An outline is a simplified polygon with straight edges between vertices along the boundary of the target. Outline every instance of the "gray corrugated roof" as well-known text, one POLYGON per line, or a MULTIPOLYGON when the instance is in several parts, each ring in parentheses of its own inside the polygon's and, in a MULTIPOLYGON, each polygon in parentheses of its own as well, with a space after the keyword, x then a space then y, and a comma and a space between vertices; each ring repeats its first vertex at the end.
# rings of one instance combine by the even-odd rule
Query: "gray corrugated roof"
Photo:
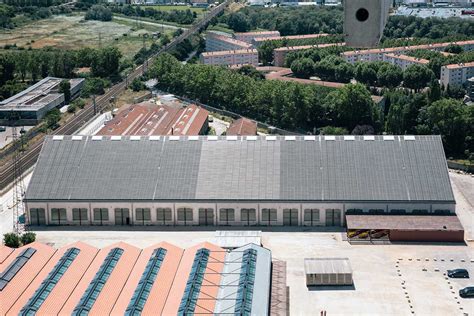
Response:
POLYGON ((271 252, 267 249, 251 243, 236 249, 226 255, 225 262, 216 303, 214 310, 214 314, 234 314, 236 302, 239 282, 242 264, 242 258, 245 250, 249 249, 253 249, 257 251, 257 257, 255 269, 255 278, 252 289, 252 300, 251 315, 269 315, 269 300, 271 279, 271 252))
POLYGON ((375 136, 372 141, 357 135, 353 141, 338 135, 334 140, 317 137, 310 140, 301 137, 291 140, 280 137, 272 140, 262 137, 252 140, 242 137, 232 140, 221 137, 217 140, 209 140, 205 137, 194 138, 182 137, 177 141, 165 136, 156 141, 143 136, 139 141, 124 137, 119 140, 111 140, 108 136, 96 141, 89 137, 73 140, 70 135, 57 140, 47 136, 26 195, 27 200, 224 200, 250 200, 321 201, 429 201, 450 202, 454 201, 440 136, 417 136, 411 141, 401 136, 389 137, 375 136))

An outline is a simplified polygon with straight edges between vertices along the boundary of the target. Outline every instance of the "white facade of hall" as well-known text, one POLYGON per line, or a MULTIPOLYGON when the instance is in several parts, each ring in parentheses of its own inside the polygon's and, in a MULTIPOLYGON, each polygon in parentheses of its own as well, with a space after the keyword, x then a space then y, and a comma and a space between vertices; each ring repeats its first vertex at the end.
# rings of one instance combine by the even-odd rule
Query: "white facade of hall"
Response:
POLYGON ((343 226, 346 213, 356 210, 368 214, 438 214, 455 213, 455 204, 382 203, 283 203, 279 202, 251 203, 233 203, 229 202, 211 203, 187 203, 183 202, 169 203, 117 202, 94 202, 90 203, 78 202, 28 202, 27 207, 27 219, 30 225, 164 225, 168 226, 201 225, 258 226, 343 226))

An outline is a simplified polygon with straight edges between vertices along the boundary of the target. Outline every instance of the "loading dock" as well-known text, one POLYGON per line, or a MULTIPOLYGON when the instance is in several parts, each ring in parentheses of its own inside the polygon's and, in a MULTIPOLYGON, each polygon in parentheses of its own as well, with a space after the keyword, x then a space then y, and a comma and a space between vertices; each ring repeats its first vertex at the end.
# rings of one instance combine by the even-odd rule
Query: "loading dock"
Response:
POLYGON ((347 229, 347 235, 350 240, 363 239, 369 239, 369 240, 386 238, 391 241, 447 242, 464 242, 464 230, 459 220, 456 215, 450 216, 412 215, 346 215, 347 229))

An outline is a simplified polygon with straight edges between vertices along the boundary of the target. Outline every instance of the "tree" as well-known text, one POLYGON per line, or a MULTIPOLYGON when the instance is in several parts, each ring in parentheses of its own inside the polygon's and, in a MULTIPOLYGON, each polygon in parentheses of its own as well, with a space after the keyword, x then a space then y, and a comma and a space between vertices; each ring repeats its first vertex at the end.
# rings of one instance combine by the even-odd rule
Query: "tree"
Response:
POLYGON ((20 245, 20 237, 15 233, 7 233, 3 235, 3 242, 5 245, 6 246, 12 248, 18 248, 20 245))
POLYGON ((374 135, 375 133, 373 126, 369 125, 358 125, 352 130, 351 135, 374 135))
POLYGON ((21 243, 24 245, 30 244, 36 240, 36 234, 32 232, 25 232, 25 233, 21 235, 21 243))
POLYGON ((314 64, 312 60, 308 58, 301 58, 303 59, 296 60, 292 63, 291 68, 292 71, 296 77, 301 78, 308 78, 313 74, 314 70, 314 64))
POLYGON ((428 98, 430 102, 434 102, 439 100, 441 97, 441 88, 439 83, 437 79, 432 79, 432 80, 429 86, 428 98))
POLYGON ((377 82, 379 86, 387 87, 392 88, 399 86, 403 78, 403 73, 401 68, 397 66, 386 63, 381 66, 380 67, 377 72, 377 82))
POLYGON ((447 154, 454 155, 460 155, 464 153, 467 137, 473 135, 474 127, 469 124, 474 122, 474 105, 466 105, 462 102, 454 99, 442 99, 428 105, 421 109, 418 120, 420 120, 416 130, 421 134, 440 134, 442 138, 447 154))
POLYGON ((347 128, 348 130, 352 130, 357 125, 374 125, 377 118, 377 110, 369 92, 362 84, 348 84, 340 89, 332 92, 328 95, 324 101, 328 108, 330 108, 335 125, 347 128))
POLYGON ((412 89, 416 91, 423 88, 427 86, 430 81, 434 78, 434 73, 427 66, 416 64, 408 66, 405 70, 403 74, 403 83, 405 87, 412 89))
POLYGON ((146 88, 145 84, 138 78, 135 78, 132 82, 130 86, 131 89, 136 92, 143 90, 147 89, 146 88))
POLYGON ((60 121, 61 115, 59 109, 55 108, 48 112, 44 118, 44 119, 46 123, 46 127, 50 129, 54 129, 58 127, 58 122, 60 121))
POLYGON ((265 79, 265 76, 259 71, 254 67, 251 65, 244 65, 237 70, 238 73, 248 76, 254 79, 265 79))
POLYGON ((371 63, 363 62, 356 64, 355 71, 355 79, 358 81, 367 85, 374 85, 377 80, 377 71, 372 67, 371 63))
POLYGON ((323 135, 347 135, 348 133, 347 129, 340 127, 329 126, 325 126, 320 129, 320 134, 323 135))
POLYGON ((107 21, 111 21, 112 19, 112 13, 110 9, 102 5, 93 5, 87 12, 86 11, 85 20, 92 20, 107 21))
POLYGON ((463 52, 464 51, 462 47, 460 45, 454 44, 450 44, 450 45, 446 47, 444 51, 450 53, 455 54, 459 54, 463 52))
POLYGON ((354 67, 350 64, 346 62, 347 63, 342 63, 336 66, 335 69, 335 81, 345 83, 349 83, 354 76, 354 67))
POLYGON ((59 91, 59 92, 64 94, 65 102, 65 104, 69 104, 69 103, 71 99, 71 86, 69 80, 63 80, 60 82, 59 91))
POLYGON ((236 32, 247 32, 250 28, 249 22, 246 16, 246 15, 243 14, 239 12, 235 13, 231 13, 228 19, 227 23, 232 30, 236 32))

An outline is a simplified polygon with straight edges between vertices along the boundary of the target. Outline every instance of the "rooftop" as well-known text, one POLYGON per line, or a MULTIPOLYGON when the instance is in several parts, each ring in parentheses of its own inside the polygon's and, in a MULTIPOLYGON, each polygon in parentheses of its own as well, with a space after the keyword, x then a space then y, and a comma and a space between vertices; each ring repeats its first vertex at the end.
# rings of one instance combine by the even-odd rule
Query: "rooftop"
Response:
POLYGON ((247 136, 187 136, 113 137, 97 136, 88 137, 55 135, 46 138, 26 194, 26 201, 79 200, 113 201, 122 200, 165 201, 188 200, 213 201, 225 200, 290 201, 401 201, 454 203, 454 198, 448 174, 444 152, 440 136, 247 136))
POLYGON ((460 69, 465 68, 474 67, 474 62, 470 62, 468 63, 464 63, 452 64, 444 66, 442 67, 446 67, 448 69, 460 69))
POLYGON ((441 230, 462 231, 463 227, 457 216, 439 216, 417 215, 346 215, 347 225, 348 229, 376 229, 409 230, 441 230))
MULTIPOLYGON (((52 77, 47 77, 17 94, 0 102, 0 110, 36 110, 40 109, 51 102, 53 100, 62 96, 59 93, 59 85, 63 79, 52 77)), ((70 79, 71 89, 85 80, 81 78, 76 79, 70 79)))
POLYGON ((206 123, 209 112, 206 110, 193 104, 185 107, 179 102, 173 102, 166 104, 158 104, 151 102, 143 102, 129 107, 122 110, 97 133, 99 135, 112 135, 116 136, 125 135, 139 135, 143 136, 160 135, 198 135, 206 123))
POLYGON ((314 48, 322 48, 334 46, 345 46, 345 43, 331 43, 327 44, 320 44, 312 45, 292 46, 285 46, 274 49, 274 51, 293 51, 309 49, 314 48))
POLYGON ((236 31, 235 36, 250 36, 257 35, 255 36, 262 35, 268 35, 275 34, 279 35, 280 34, 279 31, 253 31, 251 32, 237 32, 236 31))
POLYGON ((252 45, 248 43, 238 40, 228 36, 221 35, 217 33, 211 32, 207 32, 207 36, 209 36, 219 40, 227 42, 232 44, 237 45, 243 48, 252 48, 252 45))
POLYGON ((348 258, 304 258, 304 268, 306 274, 336 274, 345 273, 349 274, 353 272, 348 258))
POLYGON ((252 135, 257 135, 257 124, 256 122, 246 118, 239 118, 241 119, 234 120, 230 125, 226 132, 226 135, 235 135, 239 136, 252 135))
POLYGON ((220 56, 230 55, 245 54, 258 54, 258 50, 254 49, 243 49, 239 50, 229 50, 221 51, 203 52, 202 55, 203 57, 220 56))
POLYGON ((387 57, 394 58, 420 64, 429 64, 429 60, 410 56, 401 54, 396 54, 390 53, 385 55, 387 57))
POLYGON ((15 273, 10 273, 9 281, 0 292, 0 311, 2 315, 28 313, 42 315, 72 314, 76 313, 94 315, 130 315, 141 314, 148 315, 171 314, 175 315, 185 305, 185 314, 217 312, 236 310, 241 303, 239 293, 246 291, 246 299, 252 303, 245 306, 249 312, 257 314, 269 314, 271 252, 252 243, 231 251, 227 251, 215 245, 206 242, 187 249, 183 249, 164 242, 142 249, 120 242, 101 249, 79 242, 56 249, 36 242, 9 252, 6 247, 1 249, 1 253, 5 252, 4 264, 10 272, 12 266, 15 273), (247 274, 247 260, 249 253, 252 257, 253 277, 245 278, 247 282, 240 282, 247 274), (219 293, 225 293, 225 306, 216 304, 219 293))
POLYGON ((262 42, 267 41, 278 40, 289 39, 287 40, 294 39, 303 39, 316 38, 330 36, 330 34, 322 33, 318 34, 314 34, 298 35, 283 36, 267 37, 255 38, 254 41, 257 42, 262 42))
POLYGON ((363 50, 359 50, 349 51, 342 53, 345 56, 364 54, 390 53, 395 53, 397 52, 410 50, 427 49, 443 48, 453 44, 462 45, 474 45, 474 40, 467 40, 469 41, 448 42, 442 43, 438 43, 419 45, 405 46, 399 47, 383 48, 379 48, 363 50))

